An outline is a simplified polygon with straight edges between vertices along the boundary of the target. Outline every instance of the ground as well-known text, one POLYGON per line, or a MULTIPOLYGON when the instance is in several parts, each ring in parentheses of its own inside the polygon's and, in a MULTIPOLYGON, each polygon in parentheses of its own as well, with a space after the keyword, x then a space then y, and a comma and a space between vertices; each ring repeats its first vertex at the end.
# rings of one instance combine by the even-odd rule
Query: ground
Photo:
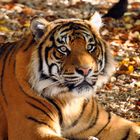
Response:
MULTIPOLYGON (((137 0, 130 0, 129 3, 128 10, 122 18, 118 20, 112 19, 111 18, 103 19, 103 26, 101 30, 101 34, 103 38, 107 41, 112 51, 116 64, 116 71, 107 84, 97 93, 97 97, 100 102, 104 105, 106 109, 115 113, 123 117, 136 122, 140 122, 140 2, 137 0)), ((28 33, 29 30, 30 20, 34 15, 40 15, 44 16, 47 20, 51 21, 58 18, 77 18, 88 19, 94 12, 96 10, 100 12, 102 16, 113 3, 111 2, 116 2, 116 0, 110 0, 110 2, 106 0, 96 0, 91 3, 91 1, 87 2, 80 0, 67 0, 57 2, 56 0, 33 0, 35 1, 27 0, 1 0, 0 5, 0 43, 11 42, 17 40, 28 33)))

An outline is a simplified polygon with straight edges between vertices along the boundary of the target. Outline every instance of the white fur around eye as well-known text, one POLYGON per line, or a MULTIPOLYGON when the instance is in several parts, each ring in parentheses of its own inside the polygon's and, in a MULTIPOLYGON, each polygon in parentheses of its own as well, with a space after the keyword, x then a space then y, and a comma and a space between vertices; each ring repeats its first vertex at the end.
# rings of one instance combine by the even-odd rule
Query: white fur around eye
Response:
POLYGON ((91 136, 87 138, 89 139, 87 140, 100 140, 98 138, 91 136))

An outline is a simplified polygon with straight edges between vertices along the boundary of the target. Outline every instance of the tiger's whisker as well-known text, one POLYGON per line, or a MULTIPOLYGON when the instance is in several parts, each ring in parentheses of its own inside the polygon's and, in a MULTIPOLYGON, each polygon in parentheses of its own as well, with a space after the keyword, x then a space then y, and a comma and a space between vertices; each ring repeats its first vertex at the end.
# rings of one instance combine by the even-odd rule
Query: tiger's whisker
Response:
POLYGON ((46 86, 46 88, 51 88, 49 87, 54 86, 60 83, 61 82, 57 81, 55 82, 54 82, 46 86))

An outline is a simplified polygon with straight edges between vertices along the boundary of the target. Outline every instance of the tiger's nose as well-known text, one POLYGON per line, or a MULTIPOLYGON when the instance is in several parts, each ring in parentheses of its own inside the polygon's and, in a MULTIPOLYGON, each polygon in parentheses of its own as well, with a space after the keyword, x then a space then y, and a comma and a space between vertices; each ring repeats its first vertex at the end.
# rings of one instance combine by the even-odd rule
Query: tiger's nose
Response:
POLYGON ((78 73, 84 76, 87 76, 89 74, 92 69, 90 68, 85 68, 79 67, 81 68, 77 68, 76 71, 78 73))

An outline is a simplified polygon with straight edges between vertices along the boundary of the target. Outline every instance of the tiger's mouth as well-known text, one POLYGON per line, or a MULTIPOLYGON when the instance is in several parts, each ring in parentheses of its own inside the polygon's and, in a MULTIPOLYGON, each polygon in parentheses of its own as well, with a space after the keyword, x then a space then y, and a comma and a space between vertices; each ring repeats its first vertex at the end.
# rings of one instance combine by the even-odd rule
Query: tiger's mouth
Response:
POLYGON ((50 96, 63 95, 65 95, 67 93, 68 96, 68 92, 69 93, 76 97, 80 96, 84 96, 87 97, 94 94, 95 88, 96 88, 96 84, 98 80, 97 79, 99 78, 95 77, 97 78, 94 77, 94 81, 92 78, 92 80, 87 78, 78 78, 78 81, 77 79, 73 80, 72 79, 70 80, 66 79, 61 81, 56 79, 53 77, 52 76, 50 80, 46 82, 41 84, 41 82, 39 87, 42 87, 42 90, 40 90, 41 96, 45 97, 50 96), (44 84, 44 88, 43 86, 44 84), (48 94, 49 92, 49 95, 48 94))
POLYGON ((68 84, 67 86, 70 92, 71 91, 77 91, 79 93, 85 91, 92 90, 93 89, 95 84, 97 83, 95 82, 94 82, 91 84, 89 83, 85 80, 80 83, 78 84, 68 84))

